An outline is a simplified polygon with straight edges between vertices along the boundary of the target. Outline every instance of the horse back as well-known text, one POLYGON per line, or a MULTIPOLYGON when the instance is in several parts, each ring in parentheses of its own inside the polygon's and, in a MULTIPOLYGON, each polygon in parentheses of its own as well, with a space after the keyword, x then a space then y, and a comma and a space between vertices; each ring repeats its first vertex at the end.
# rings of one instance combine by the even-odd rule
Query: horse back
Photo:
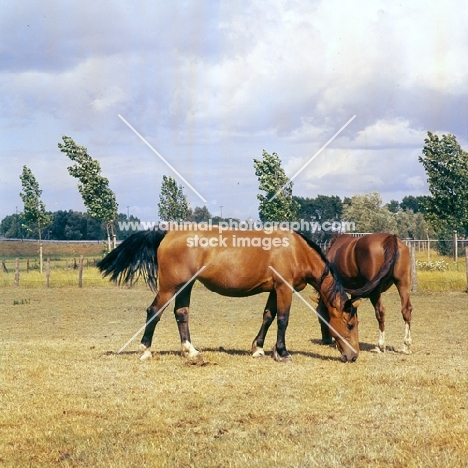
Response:
POLYGON ((231 296, 245 296, 270 291, 274 288, 275 279, 271 266, 286 279, 294 284, 297 260, 295 255, 297 241, 290 231, 280 231, 269 234, 259 231, 245 231, 219 230, 214 229, 209 231, 169 231, 157 252, 158 258, 160 284, 183 284, 203 268, 196 278, 209 289, 220 294, 231 296))
POLYGON ((331 246, 327 256, 334 265, 342 279, 344 285, 347 290, 351 290, 363 287, 369 282, 376 279, 380 274, 380 280, 377 287, 382 291, 386 290, 396 281, 407 278, 409 269, 409 252, 407 246, 394 235, 383 233, 375 233, 357 237, 346 235, 339 235, 331 246))

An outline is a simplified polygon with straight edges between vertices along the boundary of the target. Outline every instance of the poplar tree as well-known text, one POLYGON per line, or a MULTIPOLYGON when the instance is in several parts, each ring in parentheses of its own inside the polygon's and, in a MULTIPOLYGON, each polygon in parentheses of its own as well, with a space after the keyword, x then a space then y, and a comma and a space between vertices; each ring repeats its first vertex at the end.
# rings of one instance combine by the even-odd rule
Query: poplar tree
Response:
POLYGON ((28 224, 32 224, 38 229, 39 245, 40 269, 41 274, 43 269, 42 246, 42 229, 51 224, 52 220, 50 216, 46 213, 45 204, 40 199, 42 192, 34 175, 28 167, 24 165, 20 178, 22 185, 22 192, 20 193, 24 206, 23 217, 28 224))
POLYGON ((72 138, 66 136, 62 136, 63 144, 58 142, 58 146, 61 152, 65 153, 74 164, 67 168, 70 175, 79 180, 78 189, 82 197, 88 213, 91 217, 105 222, 107 236, 108 250, 111 250, 111 236, 113 240, 113 246, 116 247, 116 239, 114 223, 117 217, 118 206, 114 192, 109 187, 109 183, 108 179, 102 176, 100 163, 89 155, 85 147, 77 145, 72 138))
POLYGON ((277 153, 270 154, 263 150, 263 156, 262 160, 254 159, 255 174, 259 181, 259 189, 266 194, 256 194, 259 201, 259 214, 261 222, 282 222, 284 221, 291 222, 296 220, 299 208, 299 203, 293 199, 292 192, 293 183, 286 175, 281 165, 281 160, 277 153))
POLYGON ((455 230, 464 235, 468 233, 468 153, 461 148, 453 134, 439 136, 428 131, 428 137, 424 140, 425 144, 422 151, 423 156, 419 156, 419 160, 422 164, 426 172, 429 189, 431 195, 424 198, 424 206, 426 219, 428 219, 440 237, 451 236, 452 231, 455 230))
POLYGON ((186 219, 190 212, 189 204, 186 196, 183 191, 183 186, 177 184, 176 180, 172 177, 163 175, 160 196, 160 201, 158 204, 158 209, 160 220, 168 222, 178 222, 186 220, 186 219))

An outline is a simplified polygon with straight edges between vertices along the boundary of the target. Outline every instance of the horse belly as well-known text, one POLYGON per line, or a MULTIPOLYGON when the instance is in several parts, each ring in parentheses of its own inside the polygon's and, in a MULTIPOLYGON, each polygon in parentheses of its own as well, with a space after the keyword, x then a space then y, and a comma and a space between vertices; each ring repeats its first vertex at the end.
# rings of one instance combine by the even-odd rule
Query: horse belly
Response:
POLYGON ((225 296, 236 297, 243 297, 257 294, 263 292, 271 291, 273 288, 273 280, 272 276, 267 274, 259 275, 258 272, 240 272, 235 270, 212 268, 208 266, 199 279, 200 282, 209 290, 225 296))

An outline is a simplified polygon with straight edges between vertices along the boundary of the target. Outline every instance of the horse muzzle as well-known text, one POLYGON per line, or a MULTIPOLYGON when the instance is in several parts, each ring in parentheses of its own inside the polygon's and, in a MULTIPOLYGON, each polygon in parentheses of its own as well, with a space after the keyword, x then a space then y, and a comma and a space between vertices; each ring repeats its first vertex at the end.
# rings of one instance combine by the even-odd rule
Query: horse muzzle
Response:
POLYGON ((346 363, 347 362, 354 362, 357 360, 358 356, 358 354, 353 352, 349 353, 346 353, 341 355, 341 361, 346 363))
POLYGON ((340 351, 341 355, 340 360, 343 362, 354 362, 358 359, 359 352, 352 348, 348 345, 345 344, 343 347, 339 346, 338 341, 337 344, 337 349, 340 351))

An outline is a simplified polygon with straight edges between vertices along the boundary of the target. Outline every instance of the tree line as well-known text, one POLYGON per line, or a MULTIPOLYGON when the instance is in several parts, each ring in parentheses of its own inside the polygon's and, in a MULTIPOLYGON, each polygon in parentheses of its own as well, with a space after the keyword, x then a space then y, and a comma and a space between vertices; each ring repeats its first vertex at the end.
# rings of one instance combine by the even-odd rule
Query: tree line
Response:
MULTIPOLYGON (((404 238, 424 239, 428 237, 450 238, 454 229, 462 238, 468 234, 468 153, 461 148, 453 135, 437 136, 429 131, 419 160, 426 171, 430 195, 417 197, 407 196, 400 201, 394 200, 384 206, 378 192, 346 197, 319 195, 313 198, 293 196, 293 184, 284 173, 281 160, 276 153, 269 154, 264 150, 261 159, 254 159, 253 164, 259 183, 259 221, 297 221, 302 220, 319 223, 326 221, 352 221, 357 232, 393 232, 404 238)), ((90 157, 86 148, 78 145, 69 137, 63 136, 59 148, 73 163, 68 169, 70 175, 78 180, 78 188, 88 212, 64 211, 48 212, 40 198, 42 192, 31 170, 25 166, 20 177, 23 189, 20 195, 24 204, 23 212, 7 216, 0 222, 0 235, 6 237, 32 238, 60 240, 101 240, 107 238, 109 248, 116 238, 123 239, 129 236, 133 231, 119 229, 119 222, 141 222, 138 218, 119 213, 115 195, 109 186, 108 179, 102 176, 99 162, 90 157)), ((211 220, 215 223, 223 219, 211 214, 206 206, 190 208, 183 186, 178 184, 174 178, 163 175, 158 209, 160 220, 165 221, 190 221, 199 222, 211 220)), ((326 240, 337 232, 330 230, 316 230, 314 236, 320 240, 326 240)))

